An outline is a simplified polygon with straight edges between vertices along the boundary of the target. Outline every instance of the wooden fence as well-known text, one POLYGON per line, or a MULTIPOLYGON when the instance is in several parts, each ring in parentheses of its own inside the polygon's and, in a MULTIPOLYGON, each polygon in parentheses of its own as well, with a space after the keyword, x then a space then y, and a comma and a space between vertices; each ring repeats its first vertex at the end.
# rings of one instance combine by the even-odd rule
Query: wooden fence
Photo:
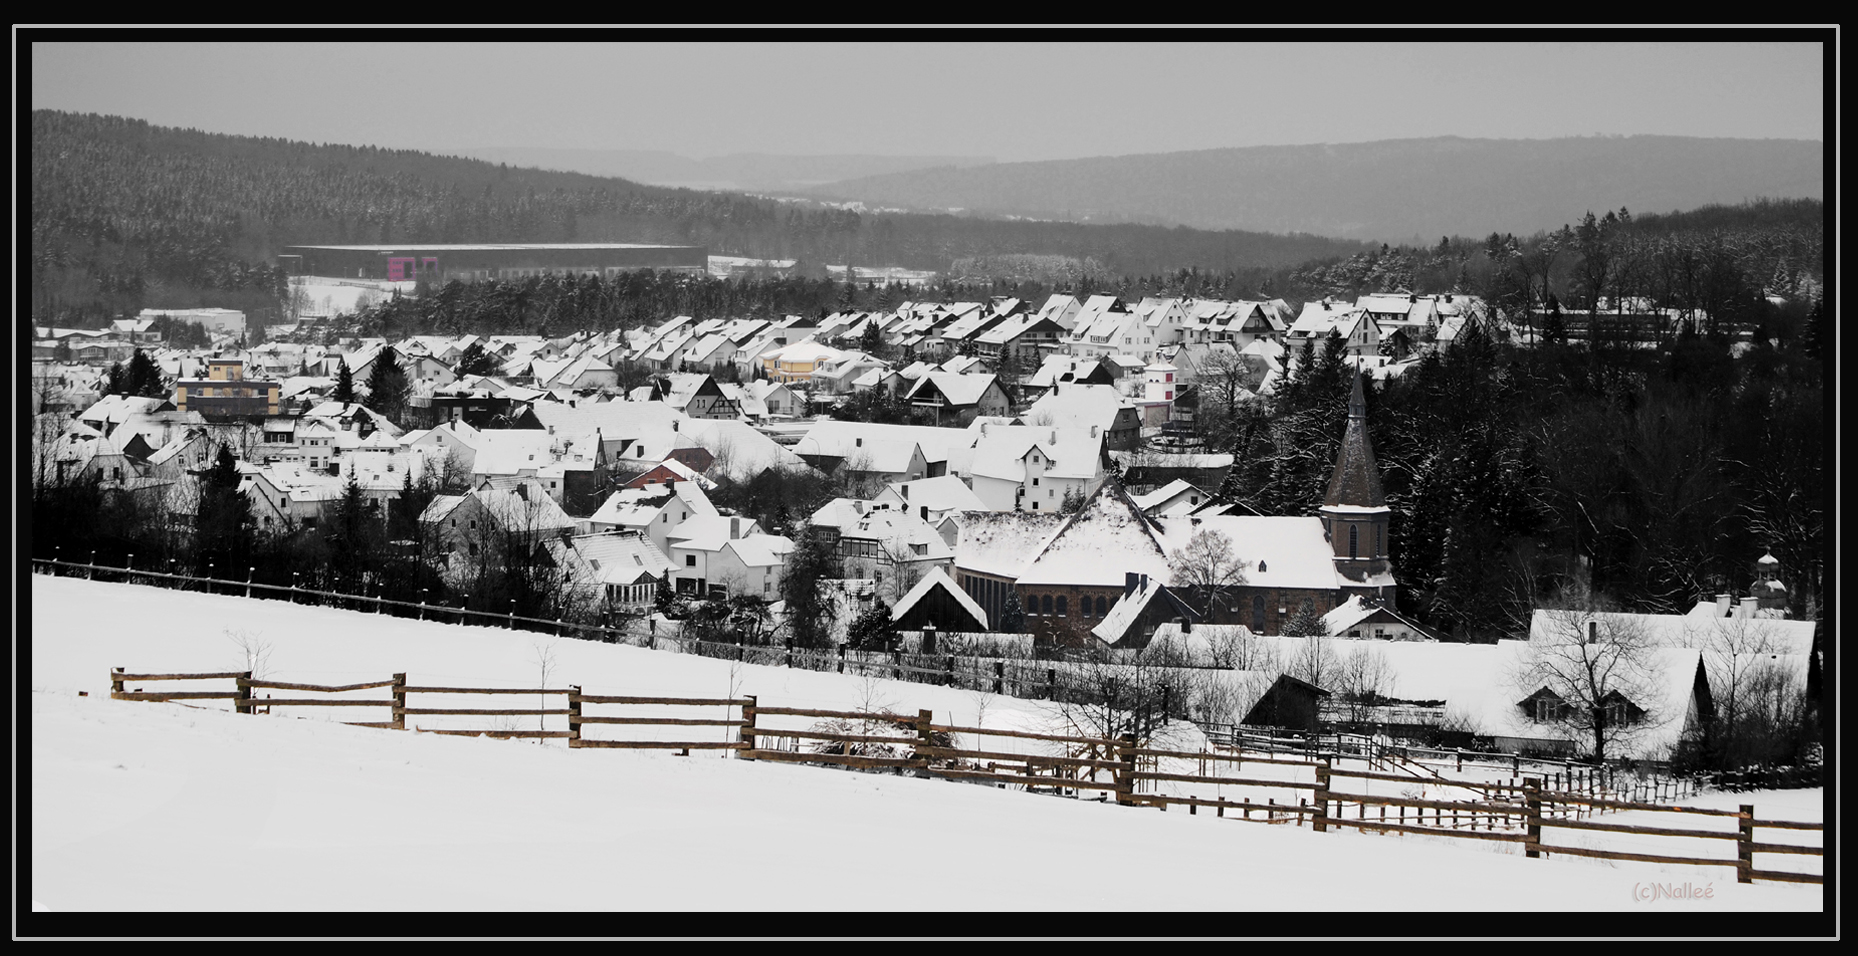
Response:
POLYGON ((149 701, 229 700, 239 714, 270 713, 276 707, 368 707, 388 709, 393 719, 352 724, 405 731, 407 716, 566 717, 568 729, 450 728, 424 732, 492 737, 565 738, 570 748, 727 750, 744 759, 840 766, 848 769, 910 771, 918 775, 1076 796, 1090 790, 1125 806, 1213 808, 1217 817, 1268 823, 1308 823, 1316 833, 1335 827, 1521 844, 1528 858, 1567 855, 1613 860, 1734 867, 1739 883, 1759 880, 1822 883, 1822 875, 1754 868, 1756 854, 1824 856, 1822 847, 1755 841, 1758 828, 1823 832, 1823 824, 1757 819, 1750 804, 1733 811, 1643 803, 1544 788, 1542 777, 1525 777, 1519 785, 1340 768, 1327 759, 1299 760, 1257 751, 1177 751, 1146 746, 1128 734, 1115 739, 936 724, 929 709, 914 714, 761 706, 756 698, 693 698, 586 694, 581 687, 523 689, 410 685, 404 672, 386 680, 335 686, 256 679, 251 672, 131 673, 118 666, 110 670, 111 699, 149 701), (1736 842, 1734 859, 1631 852, 1545 842, 1542 832, 1552 829, 1736 842), (410 707, 412 695, 565 695, 565 708, 410 707), (1597 811, 1641 811, 1736 819, 1736 831, 1605 823, 1592 819, 1597 811), (722 739, 628 739, 584 736, 588 726, 640 728, 719 728, 722 739), (1284 802, 1164 793, 1162 783, 1208 788, 1235 787, 1286 791, 1284 802), (1473 796, 1456 800, 1368 793, 1372 781, 1464 789, 1473 796), (145 691, 131 682, 230 680, 233 690, 145 691), (984 737, 1062 745, 1060 755, 988 749, 984 737), (335 695, 389 687, 389 698, 254 697, 255 689, 335 695), (1245 763, 1310 771, 1311 779, 1281 779, 1243 775, 1245 763), (666 716, 666 707, 724 710, 723 717, 666 716), (589 706, 645 708, 642 715, 588 714, 589 706), (959 745, 961 734, 974 738, 973 746, 959 745))
MULTIPOLYGON (((1384 768, 1423 769, 1413 758, 1426 756, 1453 761, 1457 771, 1509 769, 1513 786, 1527 769, 1541 774, 1549 790, 1628 798, 1634 803, 1682 799, 1698 791, 1703 781, 1665 774, 1642 776, 1574 761, 1474 751, 1384 746, 1367 735, 1329 732, 1309 734, 1231 724, 1197 722, 1214 745, 1234 750, 1301 755, 1314 761, 1359 757, 1384 768)), ((983 691, 1025 699, 1076 701, 1089 691, 1073 681, 1066 663, 836 648, 830 651, 771 645, 684 640, 675 643, 684 652, 750 663, 905 680, 983 691)), ((33 559, 34 570, 143 583, 197 588, 208 592, 327 605, 451 623, 517 628, 583 639, 657 647, 661 642, 653 629, 606 627, 334 592, 57 560, 33 559)), ((1796 787, 1816 773, 1728 775, 1715 782, 1728 790, 1772 780, 1796 787)), ((480 732, 503 736, 525 736, 519 732, 489 729, 480 732)), ((350 706, 331 701, 319 706, 350 706)))

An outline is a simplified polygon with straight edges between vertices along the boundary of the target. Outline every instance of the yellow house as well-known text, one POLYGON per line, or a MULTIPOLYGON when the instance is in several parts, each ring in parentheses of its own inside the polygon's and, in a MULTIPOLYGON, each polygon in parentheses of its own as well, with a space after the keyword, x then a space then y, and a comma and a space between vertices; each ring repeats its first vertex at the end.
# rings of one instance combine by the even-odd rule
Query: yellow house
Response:
POLYGON ((266 381, 246 381, 243 376, 243 361, 238 359, 213 358, 208 361, 208 374, 206 379, 180 379, 176 381, 175 406, 181 411, 197 411, 208 417, 275 416, 279 414, 279 383, 266 381))
POLYGON ((793 344, 765 353, 762 357, 763 368, 770 380, 782 383, 807 383, 818 366, 840 358, 847 353, 816 342, 807 341, 793 344))

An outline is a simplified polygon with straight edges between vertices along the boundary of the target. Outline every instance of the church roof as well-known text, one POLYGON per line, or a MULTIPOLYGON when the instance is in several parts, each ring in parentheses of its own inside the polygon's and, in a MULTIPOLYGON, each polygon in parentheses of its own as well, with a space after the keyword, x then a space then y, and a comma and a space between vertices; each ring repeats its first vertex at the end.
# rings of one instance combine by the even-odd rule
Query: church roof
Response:
POLYGON ((1365 403, 1361 374, 1357 368, 1349 402, 1349 420, 1324 502, 1325 506, 1349 506, 1379 508, 1386 506, 1379 474, 1367 430, 1365 403))

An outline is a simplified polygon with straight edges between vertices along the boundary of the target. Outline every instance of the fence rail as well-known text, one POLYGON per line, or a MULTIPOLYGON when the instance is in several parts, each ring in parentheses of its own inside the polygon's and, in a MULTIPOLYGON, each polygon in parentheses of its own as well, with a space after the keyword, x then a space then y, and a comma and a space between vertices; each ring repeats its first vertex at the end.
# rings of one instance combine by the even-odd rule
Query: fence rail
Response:
POLYGON ((1409 783, 1408 776, 1335 768, 1328 760, 1292 761, 1237 752, 1196 752, 1146 747, 1130 734, 1114 739, 935 724, 930 710, 906 714, 760 705, 756 697, 714 698, 586 694, 578 684, 563 688, 417 687, 401 672, 388 679, 333 686, 258 679, 251 672, 131 673, 121 666, 110 670, 113 700, 233 699, 236 712, 248 715, 275 706, 390 706, 395 720, 363 725, 404 730, 406 715, 568 717, 568 729, 452 728, 420 730, 437 734, 566 740, 571 749, 731 750, 741 759, 832 765, 852 769, 906 771, 944 779, 1076 794, 1094 790, 1124 806, 1213 808, 1218 816, 1269 823, 1307 821, 1315 832, 1337 827, 1523 844, 1527 857, 1562 855, 1642 862, 1735 867, 1738 881, 1824 882, 1821 875, 1754 869, 1754 855, 1823 856, 1822 847, 1755 842, 1757 827, 1823 832, 1823 823, 1756 819, 1749 804, 1732 811, 1600 799, 1543 789, 1541 778, 1527 777, 1521 787, 1440 781, 1424 782, 1520 793, 1520 799, 1450 800, 1336 791, 1333 778, 1409 783), (1550 829, 1736 842, 1734 860, 1545 844, 1541 834, 1550 829), (1663 812, 1736 819, 1735 832, 1611 823, 1557 817, 1571 807, 1663 812), (567 708, 411 708, 405 702, 411 694, 564 695, 567 708), (583 737, 584 726, 714 727, 734 731, 734 739, 688 740, 595 739, 583 737), (1252 798, 1138 791, 1162 783, 1289 790, 1286 802, 1252 803, 1252 798), (1311 767, 1315 781, 1212 775, 1207 765, 1248 762, 1311 767), (587 706, 724 708, 724 717, 588 715, 587 706), (234 681, 235 691, 144 692, 125 690, 128 681, 228 680, 234 681), (338 693, 391 687, 392 699, 253 698, 253 688, 338 693), (980 738, 989 736, 1064 745, 1064 754, 1020 753, 983 747, 980 738), (805 728, 771 726, 762 721, 777 717, 812 719, 805 728), (795 750, 764 746, 767 738, 794 740, 795 750), (977 738, 971 747, 956 744, 958 732, 977 738), (1380 808, 1376 819, 1367 818, 1370 805, 1380 808), (1394 821, 1386 818, 1389 806, 1400 812, 1394 821), (1161 769, 1163 760, 1185 765, 1161 769), (1196 762, 1201 772, 1181 772, 1196 762), (1359 815, 1346 817, 1352 803, 1359 815), (1434 826, 1424 826, 1428 809, 1434 826))
MULTIPOLYGON (((1540 771, 1552 790, 1618 798, 1641 805, 1685 797, 1705 781, 1666 776, 1643 779, 1623 776, 1620 770, 1549 757, 1527 757, 1454 749, 1385 745, 1366 735, 1337 732, 1302 734, 1230 724, 1197 722, 1215 746, 1264 754, 1247 760, 1275 759, 1280 754, 1334 762, 1346 756, 1360 756, 1374 766, 1407 771, 1416 782, 1466 786, 1413 759, 1419 755, 1452 761, 1457 770, 1507 770, 1517 778, 1526 770, 1540 771)), ((1025 698, 1080 702, 1088 700, 1088 689, 1075 686, 1069 664, 891 651, 813 650, 785 645, 763 645, 680 639, 666 646, 705 656, 808 669, 901 678, 1025 698)), ((452 622, 516 628, 613 643, 635 643, 655 648, 662 644, 656 628, 610 627, 329 591, 35 557, 34 569, 110 576, 128 580, 195 582, 209 591, 318 602, 452 622)), ((1716 775, 1727 790, 1766 781, 1787 785, 1808 781, 1807 773, 1753 772, 1741 775, 1716 775)), ((1487 794, 1503 788, 1520 789, 1513 779, 1510 784, 1480 784, 1487 794)))

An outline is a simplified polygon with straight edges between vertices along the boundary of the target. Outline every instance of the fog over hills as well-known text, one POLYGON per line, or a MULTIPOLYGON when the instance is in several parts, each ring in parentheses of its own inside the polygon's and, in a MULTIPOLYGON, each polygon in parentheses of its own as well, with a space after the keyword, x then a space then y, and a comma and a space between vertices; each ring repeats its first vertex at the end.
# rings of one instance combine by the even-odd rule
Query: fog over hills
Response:
POLYGON ((1481 236, 1493 231, 1526 234, 1559 227, 1584 211, 1627 207, 1636 212, 1661 212, 1756 198, 1818 198, 1823 195, 1824 157, 1820 141, 1635 136, 1518 140, 1435 138, 1344 144, 1254 147, 904 171, 831 183, 808 190, 819 197, 932 210, 953 209, 1078 220, 1165 223, 1203 228, 1295 232, 1377 241, 1433 241, 1443 235, 1481 236))
POLYGON ((641 150, 564 149, 533 147, 486 147, 444 151, 451 154, 512 165, 624 178, 645 184, 708 189, 787 191, 842 180, 894 174, 937 167, 967 168, 994 163, 993 157, 971 156, 793 155, 742 153, 698 159, 667 151, 641 150))

